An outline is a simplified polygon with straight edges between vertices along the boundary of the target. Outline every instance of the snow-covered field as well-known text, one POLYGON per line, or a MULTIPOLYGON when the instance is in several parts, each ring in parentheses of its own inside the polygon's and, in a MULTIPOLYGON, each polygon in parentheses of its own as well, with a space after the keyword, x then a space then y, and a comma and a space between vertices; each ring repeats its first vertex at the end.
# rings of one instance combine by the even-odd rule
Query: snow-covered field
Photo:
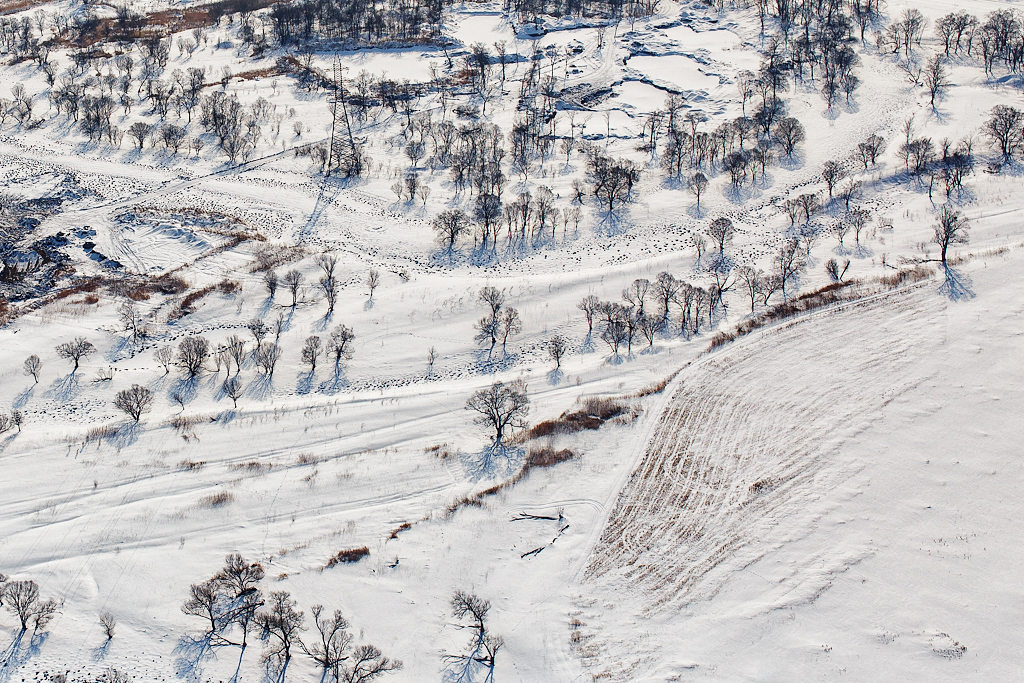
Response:
MULTIPOLYGON (((288 591, 305 613, 303 642, 315 642, 312 606, 343 610, 356 644, 372 643, 403 664, 380 681, 455 680, 452 655, 465 651, 468 633, 451 614, 450 597, 460 589, 491 602, 487 628, 505 641, 493 663, 462 680, 573 681, 1019 680, 1024 556, 1016 493, 1024 479, 1022 452, 1024 205, 1019 158, 1004 163, 980 129, 993 105, 1022 106, 1019 75, 987 74, 973 56, 949 60, 951 86, 937 104, 872 42, 857 43, 859 89, 827 108, 814 81, 788 84, 785 108, 806 128, 806 141, 736 188, 719 167, 698 202, 642 145, 651 115, 676 94, 707 132, 753 108, 735 87, 741 71, 757 71, 765 45, 755 8, 666 2, 634 23, 546 18, 534 26, 508 18, 499 2, 446 8, 444 44, 326 50, 307 57, 319 69, 424 84, 413 113, 380 105, 351 124, 371 163, 361 178, 323 177, 307 150, 332 133, 328 95, 275 68, 291 51, 274 47, 254 58, 225 16, 192 53, 173 47, 165 73, 199 67, 211 92, 234 94, 245 107, 265 98, 267 113, 246 155, 231 163, 195 113, 158 115, 142 96, 112 116, 123 134, 134 123, 176 122, 206 146, 175 151, 155 138, 92 141, 48 99, 53 90, 35 63, 3 54, 1 98, 18 82, 34 97, 31 125, 8 118, 0 127, 0 216, 5 263, 22 263, 41 244, 62 254, 38 284, 6 279, 0 343, 0 412, 22 422, 0 434, 0 572, 12 580, 34 580, 59 609, 45 629, 23 632, 12 612, 1 614, 0 681, 96 681, 114 669, 140 681, 326 680, 297 645, 284 673, 261 663, 258 629, 247 646, 198 647, 204 620, 181 613, 191 585, 209 579, 235 551, 264 567, 263 592, 288 591), (602 153, 632 159, 642 173, 629 201, 607 212, 592 195, 574 203, 573 181, 589 181, 583 151, 552 148, 521 173, 507 163, 503 202, 549 189, 561 217, 519 243, 481 243, 471 234, 451 252, 436 243, 431 221, 445 209, 472 212, 477 199, 441 166, 403 152, 428 126, 457 118, 456 105, 484 106, 481 119, 508 133, 523 114, 516 102, 533 63, 565 94, 554 111, 551 136, 584 139, 602 153), (728 285, 695 334, 681 332, 674 303, 667 326, 615 354, 576 306, 587 294, 615 302, 638 277, 654 282, 662 271, 710 291, 724 276, 712 263, 729 263, 728 285), (764 300, 752 307, 736 275, 741 265, 772 272, 780 248, 814 224, 802 269, 785 284, 789 298, 828 286, 827 260, 847 261, 848 300, 777 321, 709 350, 710 338, 767 313, 764 300), (945 192, 938 178, 912 177, 896 153, 911 115, 914 136, 973 140, 974 171, 948 201, 970 221, 970 243, 950 246, 951 270, 940 268, 932 233, 945 192), (596 429, 515 440, 496 450, 465 404, 474 391, 515 379, 526 383, 532 425, 609 400, 622 412, 596 429), (841 198, 828 201, 821 165, 841 158, 871 219, 857 238, 828 232, 846 216, 841 198), (239 367, 211 357, 192 379, 156 356, 197 334, 218 350, 240 336, 250 353, 239 367), (523 325, 502 344, 475 343, 483 286, 501 289, 523 325), (487 93, 471 90, 463 57, 477 41, 506 41, 508 64, 492 62, 487 93), (352 358, 303 363, 304 339, 329 336, 341 324, 355 331, 352 358), (271 373, 259 369, 248 324, 262 319, 282 355, 271 373), (137 425, 113 404, 114 395, 138 383, 154 398, 137 425), (718 217, 729 217, 737 231, 721 255, 694 247, 718 217), (530 450, 572 450, 570 460, 518 474, 530 450), (818 216, 791 220, 784 203, 812 191, 823 199, 818 216), (877 164, 865 168, 851 157, 872 132, 889 141, 877 164), (336 259, 337 304, 329 311, 319 281, 323 254, 336 259), (54 349, 78 336, 96 345, 76 369, 54 349), (302 275, 293 297, 283 283, 270 295, 263 281, 268 264, 280 279, 291 269, 302 275), (391 186, 413 173, 431 192, 398 198, 391 186), (429 84, 439 73, 461 80, 446 103, 429 84), (919 267, 930 277, 889 286, 881 279, 919 267), (134 337, 122 322, 127 300, 145 333, 134 337), (569 348, 557 369, 547 350, 557 334, 569 348), (368 549, 356 562, 330 562, 340 550, 368 549), (22 367, 32 354, 42 359, 37 382, 22 367), (108 612, 118 625, 108 641, 98 619, 108 612)), ((928 25, 915 64, 942 48, 928 25)), ((932 3, 920 8, 931 22, 962 5, 932 3)), ((963 7, 981 17, 1005 4, 978 1, 963 7)), ((49 54, 62 69, 72 63, 66 45, 49 54)), ((899 19, 902 3, 887 7, 885 21, 899 19)))

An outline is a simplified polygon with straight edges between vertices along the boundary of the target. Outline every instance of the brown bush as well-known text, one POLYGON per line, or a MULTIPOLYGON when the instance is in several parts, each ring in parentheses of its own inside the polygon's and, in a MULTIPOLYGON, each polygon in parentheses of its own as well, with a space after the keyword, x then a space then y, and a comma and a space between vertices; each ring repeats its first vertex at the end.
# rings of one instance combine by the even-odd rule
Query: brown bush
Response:
POLYGON ((364 546, 363 547, 341 550, 328 560, 325 568, 329 568, 341 564, 349 564, 359 562, 362 558, 370 555, 369 547, 364 546))
POLYGON ((216 288, 219 293, 227 295, 236 293, 241 290, 241 286, 239 282, 227 279, 225 279, 216 285, 216 288))
POLYGON ((523 470, 528 471, 534 468, 550 467, 560 463, 575 459, 576 453, 569 449, 562 449, 557 451, 549 446, 538 448, 531 448, 528 453, 524 461, 523 470))
POLYGON ((412 528, 412 523, 404 522, 399 526, 392 531, 388 539, 396 539, 401 532, 406 531, 412 528))
POLYGON ((214 286, 208 286, 192 292, 185 296, 171 312, 168 316, 168 321, 178 320, 186 315, 193 313, 195 310, 194 306, 198 301, 214 291, 214 286))
POLYGON ((205 461, 193 461, 189 459, 186 459, 179 462, 178 465, 179 469, 191 472, 198 471, 206 465, 205 461))
POLYGON ((222 507, 234 501, 234 496, 229 492, 222 491, 217 493, 206 496, 200 499, 199 502, 200 507, 215 508, 222 507))

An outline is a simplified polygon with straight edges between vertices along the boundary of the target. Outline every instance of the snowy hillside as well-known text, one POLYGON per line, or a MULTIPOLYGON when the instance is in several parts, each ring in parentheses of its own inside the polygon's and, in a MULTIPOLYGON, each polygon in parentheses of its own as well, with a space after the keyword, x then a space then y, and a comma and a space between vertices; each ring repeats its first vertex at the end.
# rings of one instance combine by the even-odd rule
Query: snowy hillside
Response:
POLYGON ((1024 224, 1020 191, 1024 145, 1024 12, 1013 3, 752 2, 412 2, 348 0, 84 3, 0 1, 0 682, 255 681, 592 681, 1019 680, 1022 539, 1015 494, 1021 483, 1024 224))

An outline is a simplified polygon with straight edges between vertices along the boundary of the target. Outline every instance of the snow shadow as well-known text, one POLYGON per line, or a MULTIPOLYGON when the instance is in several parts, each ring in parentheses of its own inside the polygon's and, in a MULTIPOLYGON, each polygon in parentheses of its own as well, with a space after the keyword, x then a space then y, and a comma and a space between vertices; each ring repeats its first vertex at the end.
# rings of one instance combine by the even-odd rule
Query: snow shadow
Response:
POLYGON ((142 429, 140 425, 133 421, 127 421, 118 427, 114 434, 109 440, 118 450, 134 444, 138 440, 138 436, 142 429))
POLYGON ((178 403, 188 403, 192 401, 196 398, 198 391, 198 377, 184 377, 171 382, 169 385, 167 395, 169 400, 178 403))
POLYGON ((72 371, 69 375, 57 379, 51 384, 49 389, 45 392, 45 396, 61 403, 66 403, 76 398, 80 391, 80 384, 76 372, 72 371))
POLYGON ((509 476, 518 469, 521 464, 524 454, 524 449, 496 442, 475 453, 465 453, 460 456, 461 463, 467 478, 471 481, 476 481, 501 478, 509 476))
POLYGON ((185 635, 180 638, 173 651, 175 673, 177 677, 197 683, 201 682, 203 672, 202 663, 215 655, 214 649, 210 638, 206 635, 200 636, 185 635))
POLYGON ((34 392, 35 385, 34 384, 16 395, 12 403, 12 409, 21 409, 27 404, 34 392))
POLYGON ((564 379, 565 375, 560 369, 556 368, 547 373, 546 377, 548 382, 552 386, 556 386, 564 379))
POLYGON ((338 393, 346 389, 349 385, 344 369, 339 366, 335 370, 331 378, 321 383, 318 388, 319 392, 324 394, 331 395, 338 393))
POLYGON ((108 638, 100 645, 91 650, 91 656, 94 661, 101 661, 105 659, 108 653, 112 641, 108 638))
POLYGON ((312 391, 315 378, 315 372, 311 371, 307 373, 298 373, 297 378, 296 393, 301 395, 308 394, 312 391))
POLYGON ((971 279, 965 274, 949 266, 944 267, 945 279, 943 283, 939 288, 939 292, 946 296, 952 301, 959 301, 972 299, 976 296, 973 290, 971 279))
POLYGON ((254 400, 265 400, 269 397, 273 390, 273 375, 269 374, 260 374, 250 381, 246 389, 246 395, 254 400))
POLYGON ((10 681, 21 666, 25 664, 34 656, 38 655, 41 647, 48 637, 48 633, 33 633, 19 629, 5 649, 0 654, 0 682, 10 681))

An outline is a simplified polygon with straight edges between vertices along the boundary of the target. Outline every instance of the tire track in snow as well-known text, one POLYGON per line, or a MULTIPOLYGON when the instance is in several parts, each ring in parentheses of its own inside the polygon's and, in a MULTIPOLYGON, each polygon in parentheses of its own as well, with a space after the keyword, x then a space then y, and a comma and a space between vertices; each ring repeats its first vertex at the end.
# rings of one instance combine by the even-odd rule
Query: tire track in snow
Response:
POLYGON ((683 371, 644 454, 620 492, 584 573, 587 580, 631 585, 640 592, 649 611, 713 596, 730 574, 759 557, 761 544, 805 504, 827 493, 845 474, 830 466, 829 456, 847 432, 872 419, 889 400, 920 380, 913 365, 936 340, 931 337, 929 322, 945 305, 928 287, 892 293, 821 313, 767 331, 747 343, 730 347, 683 371))

